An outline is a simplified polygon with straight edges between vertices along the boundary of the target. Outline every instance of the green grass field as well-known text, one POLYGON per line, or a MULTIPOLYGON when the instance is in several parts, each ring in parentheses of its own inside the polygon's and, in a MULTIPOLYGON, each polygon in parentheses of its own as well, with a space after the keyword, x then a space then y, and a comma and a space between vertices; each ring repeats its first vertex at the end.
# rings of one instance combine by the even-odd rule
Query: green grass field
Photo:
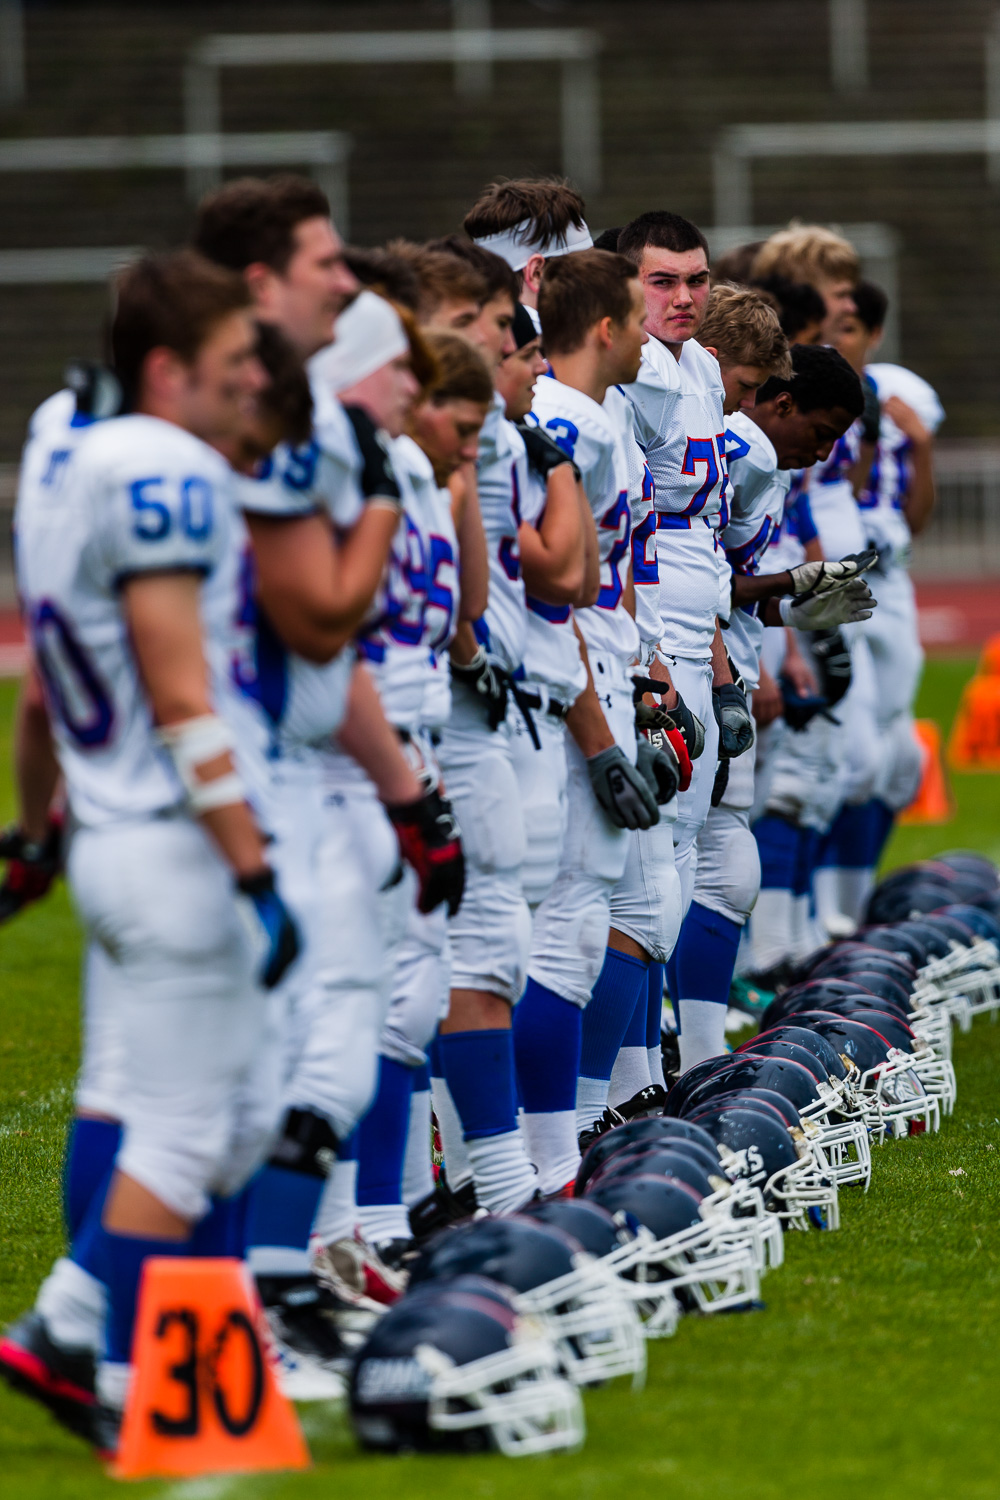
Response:
MULTIPOLYGON (((938 1137, 877 1150, 871 1192, 843 1191, 840 1233, 788 1236, 786 1265, 764 1282, 765 1311, 711 1321, 684 1320, 676 1338, 650 1347, 649 1379, 641 1394, 620 1383, 586 1395, 588 1438, 582 1454, 512 1463, 501 1459, 375 1458, 358 1453, 343 1418, 312 1407, 303 1418, 315 1462, 309 1474, 136 1485, 133 1492, 189 1500, 224 1496, 400 1500, 520 1500, 526 1492, 566 1500, 666 1492, 683 1500, 840 1500, 862 1493, 893 1500, 996 1500, 1000 1490, 996 1437, 1000 1376, 1000 1030, 983 1019, 955 1044, 960 1102, 938 1137)), ((28 1305, 42 1276, 60 1248, 60 1166, 77 1046, 78 933, 63 889, 0 934, 0 1325, 28 1305)), ((0 1387, 0 1490, 14 1500, 87 1500, 116 1491, 86 1450, 33 1405, 0 1387)), ((889 851, 890 864, 960 845, 981 849, 1000 861, 1000 777, 956 777, 959 812, 952 826, 897 832, 889 851)), ((927 670, 919 711, 948 727, 971 661, 934 661, 927 670)), ((0 683, 0 816, 10 816, 9 741, 14 687, 0 683)))

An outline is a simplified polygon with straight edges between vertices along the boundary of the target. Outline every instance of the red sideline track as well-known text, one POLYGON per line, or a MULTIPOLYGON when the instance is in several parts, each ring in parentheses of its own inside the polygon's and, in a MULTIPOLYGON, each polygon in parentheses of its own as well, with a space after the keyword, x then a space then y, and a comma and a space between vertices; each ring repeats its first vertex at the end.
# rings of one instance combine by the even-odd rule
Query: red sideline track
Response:
MULTIPOLYGON (((971 580, 916 581, 921 643, 930 654, 976 651, 989 636, 1000 633, 1000 579, 978 579, 971 580)), ((0 610, 0 676, 18 676, 23 669, 25 658, 24 635, 16 609, 0 610)))

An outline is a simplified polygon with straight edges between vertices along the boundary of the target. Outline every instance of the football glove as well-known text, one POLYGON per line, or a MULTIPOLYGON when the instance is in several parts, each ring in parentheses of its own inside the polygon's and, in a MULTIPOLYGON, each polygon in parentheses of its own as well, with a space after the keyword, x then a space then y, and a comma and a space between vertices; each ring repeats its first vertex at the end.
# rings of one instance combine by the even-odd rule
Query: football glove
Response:
POLYGON ((40 842, 30 841, 19 827, 14 826, 0 832, 0 860, 7 860, 7 870, 0 888, 0 923, 6 922, 27 906, 41 899, 47 894, 60 870, 63 828, 61 819, 51 818, 45 839, 40 842))
POLYGON ((258 976, 258 981, 264 989, 273 989, 278 985, 301 951, 301 943, 297 925, 277 890, 274 872, 268 868, 254 874, 238 878, 236 883, 238 891, 248 899, 263 932, 265 949, 258 976))
POLYGON ((464 890, 465 862, 459 831, 450 802, 432 786, 415 802, 389 807, 387 811, 396 831, 402 856, 415 871, 418 879, 418 909, 426 915, 444 902, 452 918, 458 911, 464 890))
POLYGON ((367 501, 377 498, 391 501, 401 508, 402 502, 399 488, 383 435, 365 409, 355 405, 345 405, 343 408, 352 426, 357 445, 363 461, 360 482, 362 493, 367 501))
POLYGON ((580 472, 573 460, 546 431, 534 424, 528 423, 516 423, 524 442, 529 464, 543 479, 547 479, 549 472, 565 463, 572 464, 576 478, 580 479, 580 472))
POLYGON ((778 680, 782 692, 784 721, 794 732, 801 732, 819 714, 823 713, 828 707, 827 699, 821 695, 800 695, 791 679, 782 674, 778 680))
POLYGON ((821 691, 831 709, 843 699, 850 687, 852 678, 851 655, 850 650, 839 630, 817 632, 812 636, 811 646, 821 691))
POLYGON ((869 619, 877 603, 863 578, 855 578, 843 586, 823 594, 812 595, 797 599, 785 597, 779 601, 779 614, 783 624, 799 630, 833 629, 843 624, 869 619))
POLYGON ((878 558, 876 548, 870 547, 860 553, 848 555, 838 561, 804 563, 790 570, 794 597, 799 598, 824 594, 842 587, 848 582, 873 567, 878 558))
POLYGON ((669 741, 659 737, 656 742, 641 733, 637 738, 637 768, 645 777, 652 790, 657 803, 661 806, 669 803, 678 791, 680 782, 680 766, 675 752, 669 741))
POLYGON ((720 759, 714 779, 710 802, 712 807, 719 807, 728 786, 730 763, 729 759, 720 759))
POLYGON ((451 664, 452 680, 462 683, 478 696, 491 729, 496 731, 506 718, 508 697, 508 682, 505 674, 489 660, 481 644, 469 663, 462 665, 451 664))
POLYGON ((719 760, 730 759, 740 755, 750 748, 754 741, 753 721, 743 692, 734 684, 723 684, 712 688, 712 699, 713 709, 719 729, 719 760))
POLYGON ((659 822, 659 811, 655 797, 644 775, 633 765, 618 746, 614 745, 588 758, 586 764, 595 796, 612 823, 621 828, 634 829, 646 829, 659 822))

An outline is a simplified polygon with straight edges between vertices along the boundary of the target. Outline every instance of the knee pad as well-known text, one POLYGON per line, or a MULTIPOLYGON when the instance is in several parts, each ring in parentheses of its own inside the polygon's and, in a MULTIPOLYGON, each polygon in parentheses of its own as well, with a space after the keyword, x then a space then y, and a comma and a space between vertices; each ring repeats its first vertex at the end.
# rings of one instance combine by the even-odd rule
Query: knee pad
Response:
POLYGON ((451 979, 451 965, 446 916, 442 907, 427 915, 411 910, 407 934, 398 951, 392 999, 380 1042, 380 1051, 392 1060, 410 1067, 419 1067, 425 1062, 426 1052, 447 1009, 451 979))
POLYGON ((746 821, 746 815, 720 808, 713 810, 699 841, 698 866, 693 899, 698 904, 725 917, 741 926, 745 923, 756 901, 761 886, 761 863, 757 842, 746 821))
POLYGON ((531 916, 522 892, 520 870, 488 879, 476 872, 467 883, 461 907, 449 926, 452 960, 452 987, 486 991, 498 995, 510 1004, 516 1003, 523 991, 531 940, 531 916))

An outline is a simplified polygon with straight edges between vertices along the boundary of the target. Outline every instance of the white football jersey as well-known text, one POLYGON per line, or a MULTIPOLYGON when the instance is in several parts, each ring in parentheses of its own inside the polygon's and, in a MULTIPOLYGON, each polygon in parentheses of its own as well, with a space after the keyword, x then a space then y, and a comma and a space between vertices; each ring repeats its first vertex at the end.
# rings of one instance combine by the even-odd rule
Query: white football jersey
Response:
POLYGON ((624 438, 610 413, 588 396, 546 374, 537 381, 531 415, 575 461, 596 522, 601 568, 600 591, 596 605, 576 611, 577 622, 589 650, 610 653, 629 663, 636 655, 639 642, 635 621, 625 608, 623 597, 630 560, 631 515, 628 500, 628 469, 624 438))
MULTIPOLYGON (((750 577, 761 571, 761 561, 781 525, 790 484, 790 472, 778 470, 776 451, 767 436, 748 415, 740 411, 728 417, 725 438, 729 484, 730 517, 719 534, 731 573, 750 577)), ((731 659, 751 690, 759 684, 759 662, 765 629, 755 605, 732 607, 723 640, 731 659)), ((767 563, 764 572, 781 571, 773 569, 767 563)))
MULTIPOLYGON (((242 641, 234 660, 232 678, 242 694, 263 709, 274 740, 272 752, 299 745, 324 745, 343 719, 355 656, 349 648, 325 665, 312 664, 286 648, 257 604, 252 552, 246 551, 236 615, 242 641)), ((312 440, 298 448, 280 443, 253 477, 235 476, 237 503, 244 512, 288 519, 318 513, 328 516, 335 529, 351 527, 360 515, 364 504, 358 483, 362 463, 349 421, 341 406, 317 380, 313 380, 314 419, 312 440)))
POLYGON ((806 484, 811 512, 825 557, 832 561, 863 550, 866 544, 864 527, 849 475, 860 456, 862 423, 859 418, 834 445, 829 456, 807 470, 806 484))
MULTIPOLYGON (((906 565, 911 533, 903 510, 910 481, 909 462, 910 442, 888 415, 882 412, 877 449, 866 487, 858 500, 867 536, 880 549, 890 549, 897 564, 906 565)), ((881 403, 894 395, 914 409, 926 428, 933 434, 943 421, 945 413, 936 393, 928 383, 915 373, 895 364, 877 363, 867 367, 866 374, 875 387, 881 403)))
POLYGON ((505 415, 503 399, 497 394, 481 431, 476 469, 479 500, 489 560, 489 602, 484 616, 475 631, 491 657, 507 672, 515 672, 523 661, 527 629, 524 582, 521 573, 518 532, 521 516, 521 499, 517 464, 524 453, 523 439, 505 415))
POLYGON ((446 650, 457 628, 458 596, 458 548, 451 510, 449 490, 438 487, 430 461, 416 443, 404 435, 391 444, 391 458, 405 505, 374 606, 358 635, 358 651, 375 679, 388 719, 397 726, 412 732, 422 727, 439 728, 450 714, 450 675, 446 650))
MULTIPOLYGON (((573 623, 574 612, 570 605, 552 605, 526 594, 527 630, 523 665, 526 682, 544 685, 558 702, 570 707, 586 684, 586 676, 573 623)), ((547 498, 545 482, 527 460, 522 441, 522 454, 517 465, 522 520, 537 527, 542 520, 547 498)))
POLYGON ((611 387, 608 391, 603 407, 614 419, 621 432, 625 452, 628 478, 628 495, 631 517, 631 558, 636 607, 635 620, 640 639, 642 659, 647 661, 662 635, 661 607, 656 537, 655 486, 644 452, 636 436, 636 413, 622 387, 611 387))
POLYGON ((18 587, 46 694, 56 745, 74 819, 86 827, 145 817, 184 807, 185 794, 169 757, 159 746, 129 640, 119 592, 123 582, 136 575, 174 570, 195 572, 209 579, 236 556, 230 469, 218 453, 184 430, 151 416, 131 415, 95 423, 83 436, 71 461, 62 460, 21 492, 16 516, 18 587))
MULTIPOLYGON (((672 392, 672 365, 680 385, 672 401, 662 403, 666 423, 644 447, 655 488, 660 598, 664 649, 671 654, 701 660, 709 657, 719 602, 719 562, 716 555, 717 533, 727 516, 727 479, 724 449, 724 390, 717 360, 692 339, 683 344, 679 361, 660 342, 651 338, 643 350, 643 361, 672 392)), ((647 427, 654 410, 642 395, 652 382, 652 373, 645 382, 624 388, 647 427)))

